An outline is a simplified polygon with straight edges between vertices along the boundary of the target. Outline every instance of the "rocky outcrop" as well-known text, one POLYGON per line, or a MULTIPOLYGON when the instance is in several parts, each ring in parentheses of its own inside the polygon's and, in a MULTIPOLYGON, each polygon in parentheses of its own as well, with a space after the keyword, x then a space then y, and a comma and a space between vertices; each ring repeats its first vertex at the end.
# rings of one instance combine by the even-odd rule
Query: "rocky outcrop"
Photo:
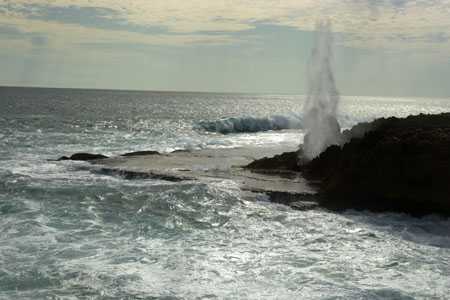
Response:
POLYGON ((256 170, 262 171, 262 170, 270 172, 282 170, 285 171, 292 171, 296 172, 300 170, 298 163, 299 152, 286 152, 269 158, 268 157, 256 160, 252 162, 246 166, 247 169, 256 170))
POLYGON ((436 115, 423 115, 413 116, 403 119, 395 118, 379 119, 369 123, 359 124, 343 134, 347 142, 342 146, 331 146, 318 157, 306 164, 298 163, 302 153, 286 153, 272 159, 265 159, 251 163, 248 168, 255 170, 277 167, 282 169, 302 172, 303 176, 313 181, 317 181, 321 192, 320 205, 334 210, 347 209, 368 209, 374 211, 394 211, 420 215, 435 213, 450 215, 450 113, 436 115))

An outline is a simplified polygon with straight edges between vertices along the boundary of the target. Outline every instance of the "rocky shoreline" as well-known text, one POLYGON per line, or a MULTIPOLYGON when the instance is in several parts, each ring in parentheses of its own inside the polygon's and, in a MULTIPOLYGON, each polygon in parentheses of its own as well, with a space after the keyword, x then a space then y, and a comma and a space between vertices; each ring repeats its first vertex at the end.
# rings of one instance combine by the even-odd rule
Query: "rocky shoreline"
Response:
POLYGON ((215 153, 209 153, 178 151, 168 154, 162 154, 155 151, 141 151, 122 154, 116 158, 109 158, 101 154, 77 153, 69 157, 63 156, 57 160, 88 161, 95 164, 108 166, 103 169, 107 173, 118 174, 127 178, 153 178, 173 181, 192 180, 203 176, 214 177, 238 178, 247 183, 247 189, 254 192, 262 192, 269 196, 271 201, 288 205, 295 209, 306 209, 320 207, 336 211, 348 209, 367 210, 377 212, 392 211, 421 216, 432 213, 450 216, 450 113, 410 116, 406 118, 383 118, 367 123, 361 123, 342 133, 344 144, 340 146, 331 146, 312 161, 305 161, 300 150, 267 157, 260 157, 246 163, 242 158, 230 160, 229 150, 216 157, 228 162, 221 168, 235 171, 222 173, 211 170, 201 173, 189 170, 194 165, 215 163, 215 153), (286 185, 270 178, 290 177, 305 178, 311 186, 317 190, 318 194, 302 193, 277 187, 286 185), (248 184, 253 179, 245 174, 245 170, 261 177, 261 183, 268 179, 275 182, 274 187, 261 188, 265 184, 248 184), (136 169, 136 165, 145 167, 136 169), (116 162, 123 162, 118 167, 116 162), (166 171, 172 167, 172 172, 166 171))
POLYGON ((365 209, 377 212, 385 211, 402 212, 418 216, 434 213, 450 216, 450 112, 437 115, 421 115, 404 118, 382 118, 369 123, 362 123, 343 133, 346 143, 341 146, 331 146, 318 157, 307 163, 302 163, 302 154, 298 152, 284 153, 271 158, 264 158, 251 163, 245 167, 255 172, 271 170, 287 170, 300 173, 309 180, 316 183, 320 191, 319 203, 323 207, 334 210, 355 209, 365 209))

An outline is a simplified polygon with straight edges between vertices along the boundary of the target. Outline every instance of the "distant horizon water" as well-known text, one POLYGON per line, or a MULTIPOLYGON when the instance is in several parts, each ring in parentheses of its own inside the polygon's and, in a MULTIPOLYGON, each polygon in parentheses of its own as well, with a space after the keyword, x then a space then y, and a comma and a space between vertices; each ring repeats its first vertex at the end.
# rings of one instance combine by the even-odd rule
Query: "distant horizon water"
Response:
MULTIPOLYGON (((302 93, 292 93, 288 92, 284 93, 275 92, 271 93, 267 92, 256 92, 220 91, 209 91, 193 90, 189 91, 179 90, 137 89, 123 89, 110 87, 108 88, 86 87, 69 87, 47 86, 37 86, 1 85, 0 83, 0 89, 5 88, 42 89, 79 90, 106 91, 129 92, 144 92, 167 93, 194 93, 217 94, 238 94, 246 95, 244 94, 253 95, 286 95, 291 96, 295 95, 300 96, 306 96, 308 92, 302 93)), ((450 95, 446 96, 436 96, 416 95, 418 96, 410 95, 383 95, 361 94, 357 95, 347 94, 341 94, 341 96, 350 97, 365 97, 388 98, 403 98, 426 99, 450 99, 450 95)))

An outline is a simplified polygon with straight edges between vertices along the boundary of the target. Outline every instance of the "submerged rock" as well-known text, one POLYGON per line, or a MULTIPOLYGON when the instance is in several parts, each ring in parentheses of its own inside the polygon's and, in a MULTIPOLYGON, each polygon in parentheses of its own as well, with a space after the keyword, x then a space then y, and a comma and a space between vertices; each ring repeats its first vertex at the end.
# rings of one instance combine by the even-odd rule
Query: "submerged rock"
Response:
POLYGON ((319 197, 314 194, 304 194, 284 192, 268 192, 264 193, 269 197, 271 203, 277 203, 286 205, 296 210, 305 211, 319 208, 319 197))
POLYGON ((331 146, 319 156, 308 163, 299 164, 298 153, 294 152, 282 154, 271 159, 266 158, 252 163, 246 167, 254 170, 272 168, 289 169, 293 171, 301 171, 302 175, 311 180, 317 180, 322 196, 320 201, 322 206, 335 210, 348 209, 368 209, 374 211, 389 211, 404 212, 416 215, 435 213, 450 215, 450 112, 437 115, 419 115, 401 119, 397 118, 379 119, 369 123, 358 124, 350 130, 344 132, 343 135, 347 142, 342 146, 331 146))
POLYGON ((155 179, 174 182, 178 182, 190 180, 194 180, 192 178, 181 176, 166 174, 160 174, 152 172, 145 172, 129 170, 109 168, 105 167, 95 171, 105 175, 117 175, 122 177, 128 180, 143 179, 155 179))
POLYGON ((83 161, 87 161, 103 159, 108 158, 107 156, 100 154, 82 153, 76 153, 69 157, 65 156, 60 157, 58 160, 59 161, 66 160, 83 161))
POLYGON ((161 154, 157 151, 138 151, 136 152, 132 152, 123 154, 120 156, 127 157, 141 156, 152 155, 159 155, 161 154))

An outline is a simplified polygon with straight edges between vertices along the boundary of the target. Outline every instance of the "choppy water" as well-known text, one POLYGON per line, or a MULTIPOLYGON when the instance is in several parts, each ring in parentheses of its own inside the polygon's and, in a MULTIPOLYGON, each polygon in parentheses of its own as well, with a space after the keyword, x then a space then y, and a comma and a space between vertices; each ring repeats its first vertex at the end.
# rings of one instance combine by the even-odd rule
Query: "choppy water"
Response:
MULTIPOLYGON (((246 199, 232 181, 210 183, 194 182, 174 183, 152 180, 126 180, 93 172, 88 164, 75 162, 50 162, 46 160, 80 151, 114 154, 135 150, 171 151, 177 149, 236 147, 243 145, 294 145, 301 140, 301 129, 221 135, 200 130, 195 126, 201 121, 215 121, 225 118, 245 116, 260 118, 276 115, 286 116, 301 111, 302 96, 128 92, 0 88, 0 299, 276 299, 449 299, 450 283, 450 220, 434 216, 418 219, 399 214, 376 214, 350 211, 342 214, 319 211, 298 212, 280 205, 246 199)), ((396 99, 361 97, 343 97, 339 120, 344 128, 380 116, 417 114, 450 111, 450 99, 396 99)))

